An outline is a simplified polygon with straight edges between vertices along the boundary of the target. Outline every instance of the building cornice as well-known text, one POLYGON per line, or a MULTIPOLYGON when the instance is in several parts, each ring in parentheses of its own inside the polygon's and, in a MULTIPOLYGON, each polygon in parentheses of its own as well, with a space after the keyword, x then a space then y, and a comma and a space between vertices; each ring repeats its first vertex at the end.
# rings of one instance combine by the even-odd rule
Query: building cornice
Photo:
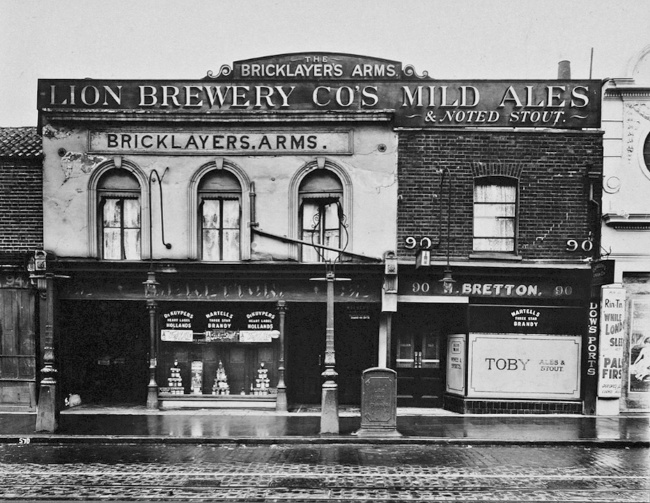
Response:
POLYGON ((290 122, 294 123, 307 122, 311 123, 318 122, 389 122, 393 120, 393 112, 389 110, 371 111, 360 111, 312 112, 290 111, 231 113, 226 112, 197 114, 174 112, 146 111, 148 112, 136 111, 132 112, 105 110, 90 110, 76 109, 72 110, 50 109, 42 109, 43 118, 49 121, 78 122, 128 122, 207 123, 211 124, 218 123, 251 123, 290 122))
POLYGON ((605 213, 602 218, 603 222, 609 227, 616 229, 631 230, 650 230, 650 214, 627 214, 605 213))

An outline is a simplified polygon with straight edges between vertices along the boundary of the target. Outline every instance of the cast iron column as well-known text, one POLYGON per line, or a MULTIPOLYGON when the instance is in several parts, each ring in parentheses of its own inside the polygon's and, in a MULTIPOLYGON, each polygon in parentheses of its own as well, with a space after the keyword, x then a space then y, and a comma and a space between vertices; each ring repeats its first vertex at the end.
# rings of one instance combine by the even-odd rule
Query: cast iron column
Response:
POLYGON ((57 382, 57 370, 55 366, 54 333, 54 275, 50 273, 45 273, 45 290, 39 289, 40 299, 42 303, 40 311, 42 323, 41 328, 41 333, 43 353, 43 367, 41 371, 41 378, 37 408, 36 431, 43 431, 54 433, 58 427, 57 382))
POLYGON ((280 333, 279 338, 279 355, 278 378, 277 390, 276 411, 281 412, 287 412, 288 406, 287 402, 285 378, 285 318, 287 309, 286 302, 287 301, 281 300, 277 302, 277 309, 279 313, 279 329, 280 333))
POLYGON ((321 374, 325 379, 322 388, 321 423, 320 434, 339 434, 338 397, 338 387, 336 380, 338 375, 335 369, 334 321, 334 285, 335 277, 333 269, 329 268, 326 273, 327 289, 326 346, 324 363, 325 365, 325 371, 321 374))

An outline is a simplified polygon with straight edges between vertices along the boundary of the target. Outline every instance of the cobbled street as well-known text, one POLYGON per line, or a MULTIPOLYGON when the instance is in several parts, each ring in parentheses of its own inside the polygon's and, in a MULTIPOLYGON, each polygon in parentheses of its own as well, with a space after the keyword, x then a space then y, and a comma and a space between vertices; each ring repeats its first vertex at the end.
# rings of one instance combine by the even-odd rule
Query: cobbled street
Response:
POLYGON ((293 502, 391 501, 572 502, 649 502, 650 498, 650 465, 648 448, 619 448, 572 446, 535 447, 531 446, 429 445, 425 446, 334 444, 310 445, 146 445, 124 444, 29 445, 7 444, 0 446, 0 500, 78 500, 293 502))

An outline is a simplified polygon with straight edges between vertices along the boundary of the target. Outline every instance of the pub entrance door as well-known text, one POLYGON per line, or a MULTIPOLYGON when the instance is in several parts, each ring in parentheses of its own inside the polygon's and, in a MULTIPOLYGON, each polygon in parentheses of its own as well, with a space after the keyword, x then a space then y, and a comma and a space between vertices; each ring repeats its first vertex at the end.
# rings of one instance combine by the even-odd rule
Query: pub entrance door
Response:
POLYGON ((398 406, 425 407, 442 408, 446 379, 445 371, 446 365, 446 340, 449 333, 465 332, 466 318, 466 306, 447 304, 401 304, 393 320, 392 332, 393 348, 393 367, 397 372, 398 396, 398 406))
POLYGON ((60 344, 59 363, 63 397, 77 393, 84 404, 145 404, 147 395, 149 336, 149 315, 144 302, 116 301, 88 301, 69 300, 61 301, 57 319, 60 344))
MULTIPOLYGON (((326 305, 322 303, 289 304, 286 318, 287 356, 286 368, 288 400, 293 404, 320 404, 323 378, 321 374, 324 370, 326 318, 326 305)), ((377 365, 377 344, 379 325, 378 307, 371 304, 350 303, 337 303, 335 307, 335 351, 339 404, 359 405, 361 400, 361 375, 364 370, 377 365)))

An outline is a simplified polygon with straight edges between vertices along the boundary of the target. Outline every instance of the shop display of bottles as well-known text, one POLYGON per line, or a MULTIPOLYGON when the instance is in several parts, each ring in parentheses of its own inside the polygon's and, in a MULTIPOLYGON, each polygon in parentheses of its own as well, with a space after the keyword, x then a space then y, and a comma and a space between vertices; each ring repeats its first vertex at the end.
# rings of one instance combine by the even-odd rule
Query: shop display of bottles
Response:
POLYGON ((174 361, 174 366, 170 368, 170 376, 168 379, 168 385, 170 389, 170 394, 180 395, 184 394, 184 389, 181 376, 181 370, 178 366, 178 361, 174 361))
MULTIPOLYGON (((234 394, 259 396, 271 394, 269 371, 262 362, 256 372, 253 381, 241 387, 241 391, 234 390, 234 394)), ((216 396, 231 395, 231 386, 228 380, 228 376, 222 361, 220 361, 214 375, 214 379, 211 390, 211 395, 216 396)), ((173 365, 170 369, 170 375, 167 380, 168 388, 163 391, 173 395, 183 395, 186 393, 181 374, 181 369, 177 360, 175 360, 173 365)), ((191 366, 190 384, 191 390, 188 392, 193 395, 199 395, 203 394, 201 388, 203 373, 203 363, 200 361, 192 361, 191 366)))
POLYGON ((255 383, 254 387, 251 383, 251 394, 256 395, 264 395, 269 394, 270 381, 268 377, 268 369, 266 369, 263 362, 262 362, 259 369, 257 371, 257 378, 255 379, 255 383))
POLYGON ((226 372, 221 361, 220 360, 216 373, 214 383, 212 389, 212 395, 226 395, 230 394, 230 386, 228 385, 226 372))

